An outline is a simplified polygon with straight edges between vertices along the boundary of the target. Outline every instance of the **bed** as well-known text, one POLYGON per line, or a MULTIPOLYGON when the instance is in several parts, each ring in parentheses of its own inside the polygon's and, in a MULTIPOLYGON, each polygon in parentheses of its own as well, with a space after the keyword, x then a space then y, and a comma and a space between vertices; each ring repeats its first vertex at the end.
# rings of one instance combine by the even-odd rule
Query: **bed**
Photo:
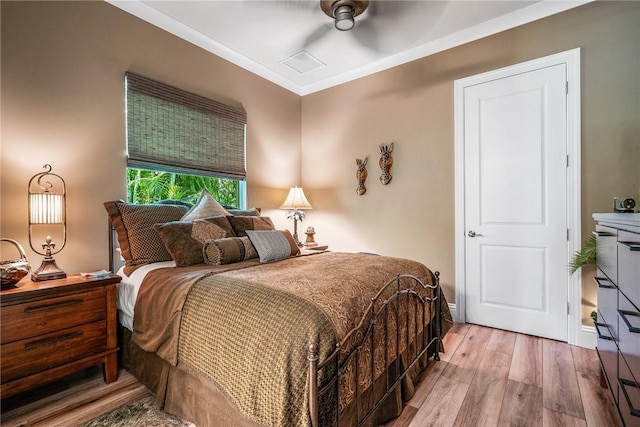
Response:
POLYGON ((233 212, 201 208, 211 199, 204 193, 194 206, 162 205, 130 205, 123 202, 105 202, 125 265, 118 273, 124 278, 117 291, 123 365, 155 393, 159 406, 199 426, 350 426, 379 425, 400 414, 403 403, 412 396, 414 381, 427 365, 439 360, 441 339, 451 324, 450 312, 439 287, 439 274, 412 260, 365 254, 305 251, 300 254, 287 231, 274 230, 271 221, 257 212, 233 212))

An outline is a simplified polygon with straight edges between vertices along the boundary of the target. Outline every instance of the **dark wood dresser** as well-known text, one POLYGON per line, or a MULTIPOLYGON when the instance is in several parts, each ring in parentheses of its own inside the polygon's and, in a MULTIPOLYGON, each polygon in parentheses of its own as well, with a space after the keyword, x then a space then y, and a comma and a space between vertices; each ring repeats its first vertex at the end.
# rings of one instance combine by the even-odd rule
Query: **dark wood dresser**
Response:
POLYGON ((103 364, 105 382, 111 382, 117 380, 116 285, 120 280, 120 276, 112 275, 91 279, 76 275, 63 279, 40 282, 20 283, 18 288, 0 291, 0 363, 1 375, 0 396, 4 398, 95 365, 103 364))
POLYGON ((598 336, 597 349, 601 362, 603 376, 612 394, 617 407, 626 426, 640 426, 640 213, 622 213, 620 214, 594 214, 593 218, 597 221, 596 230, 598 254, 596 280, 598 287, 598 318, 596 326, 598 336))

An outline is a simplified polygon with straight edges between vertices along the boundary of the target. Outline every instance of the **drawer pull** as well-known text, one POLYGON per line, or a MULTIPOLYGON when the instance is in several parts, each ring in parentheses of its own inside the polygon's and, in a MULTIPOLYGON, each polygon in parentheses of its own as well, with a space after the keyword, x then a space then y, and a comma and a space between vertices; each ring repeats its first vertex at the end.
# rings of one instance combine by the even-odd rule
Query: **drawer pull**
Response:
POLYGON ((600 331, 599 326, 602 327, 606 327, 606 324, 595 322, 594 323, 595 327, 597 332, 598 338, 611 341, 615 341, 614 340, 611 336, 602 335, 600 331))
POLYGON ((632 326, 626 316, 629 316, 640 317, 640 313, 627 310, 623 310, 619 309, 617 311, 631 333, 640 333, 640 327, 636 327, 632 326))
POLYGON ((75 332, 62 335, 41 340, 28 343, 24 346, 25 350, 30 350, 35 348, 44 346, 52 344, 58 342, 68 340, 73 338, 78 337, 83 335, 83 333, 79 331, 75 332))
POLYGON ((611 284, 607 285, 602 283, 601 281, 605 281, 611 283, 611 282, 609 279, 601 277, 594 277, 594 279, 596 282, 598 286, 598 288, 613 289, 617 288, 614 286, 616 285, 611 284))
POLYGON ((632 403, 630 398, 626 390, 626 386, 634 387, 635 388, 639 388, 634 382, 622 378, 618 378, 618 382, 630 409, 630 414, 636 417, 640 417, 640 409, 635 408, 632 403))
POLYGON ((631 242, 627 242, 619 241, 618 243, 622 245, 627 247, 630 251, 640 251, 640 243, 631 242))
POLYGON ((25 308, 24 313, 31 313, 43 311, 68 306, 81 304, 85 301, 82 299, 73 299, 56 303, 40 305, 36 306, 29 306, 25 308))
POLYGON ((600 231, 594 231, 592 232, 595 236, 600 237, 605 237, 616 236, 616 234, 615 233, 600 231))

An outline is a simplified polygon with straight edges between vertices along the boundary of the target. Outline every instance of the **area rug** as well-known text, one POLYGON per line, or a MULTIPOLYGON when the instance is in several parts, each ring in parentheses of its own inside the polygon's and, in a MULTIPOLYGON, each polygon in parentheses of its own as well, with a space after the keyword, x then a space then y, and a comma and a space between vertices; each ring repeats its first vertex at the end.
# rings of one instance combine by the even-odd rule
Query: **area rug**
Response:
POLYGON ((82 425, 82 427, 195 427, 195 424, 183 420, 175 416, 165 413, 159 409, 155 402, 155 397, 149 397, 127 405, 122 406, 111 412, 82 425))

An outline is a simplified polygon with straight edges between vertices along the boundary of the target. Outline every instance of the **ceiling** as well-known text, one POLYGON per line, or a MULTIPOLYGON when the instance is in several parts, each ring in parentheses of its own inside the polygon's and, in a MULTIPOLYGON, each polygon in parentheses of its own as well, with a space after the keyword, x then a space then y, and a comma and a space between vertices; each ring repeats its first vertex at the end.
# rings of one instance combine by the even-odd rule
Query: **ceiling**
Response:
POLYGON ((398 0, 372 0, 364 13, 355 18, 356 24, 352 31, 342 32, 334 28, 332 19, 323 13, 317 0, 106 0, 112 4, 140 18, 291 91, 302 96, 386 69, 584 4, 590 1, 570 0, 551 1, 545 0, 526 1, 444 0, 437 1, 425 0, 402 1, 398 0))

